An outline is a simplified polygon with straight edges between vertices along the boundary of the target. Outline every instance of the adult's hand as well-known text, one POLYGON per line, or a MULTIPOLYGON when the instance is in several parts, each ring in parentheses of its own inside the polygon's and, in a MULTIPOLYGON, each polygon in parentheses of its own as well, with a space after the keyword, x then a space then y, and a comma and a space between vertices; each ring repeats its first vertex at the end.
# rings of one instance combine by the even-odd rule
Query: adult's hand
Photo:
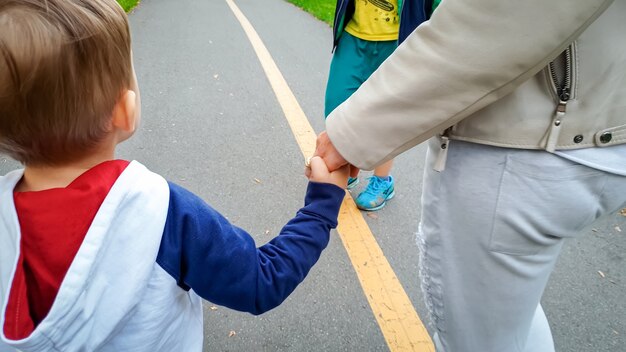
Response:
MULTIPOLYGON (((336 170, 340 168, 345 165, 350 165, 349 177, 357 177, 359 173, 359 169, 349 164, 337 150, 332 143, 327 134, 324 130, 318 137, 316 143, 316 150, 313 156, 320 156, 324 161, 327 165, 329 171, 331 172, 336 170)), ((311 177, 308 169, 305 173, 307 177, 311 177)))
POLYGON ((324 130, 318 137, 316 143, 316 148, 314 156, 319 156, 323 159, 327 166, 329 171, 334 171, 349 163, 341 156, 341 155, 337 150, 330 139, 324 130))

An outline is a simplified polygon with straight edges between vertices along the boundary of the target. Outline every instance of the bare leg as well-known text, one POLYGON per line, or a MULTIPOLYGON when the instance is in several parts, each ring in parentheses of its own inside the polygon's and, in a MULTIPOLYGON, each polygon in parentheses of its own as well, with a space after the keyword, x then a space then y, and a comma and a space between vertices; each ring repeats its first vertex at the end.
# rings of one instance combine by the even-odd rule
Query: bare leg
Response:
POLYGON ((389 176, 391 169, 393 165, 393 159, 389 161, 388 161, 374 169, 374 175, 383 178, 389 176))

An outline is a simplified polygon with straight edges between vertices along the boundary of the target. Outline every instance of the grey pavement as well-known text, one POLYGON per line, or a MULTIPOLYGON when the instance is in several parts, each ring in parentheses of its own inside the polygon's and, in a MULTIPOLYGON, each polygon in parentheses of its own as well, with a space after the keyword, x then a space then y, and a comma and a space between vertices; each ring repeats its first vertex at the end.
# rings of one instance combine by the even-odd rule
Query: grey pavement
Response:
MULTIPOLYGON (((141 129, 134 138, 120 147, 118 157, 139 160, 154 171, 198 194, 232 221, 252 234, 259 245, 268 241, 302 204, 306 182, 301 154, 257 58, 243 31, 224 0, 144 0, 130 16, 133 38, 134 57, 142 94, 143 118, 141 129)), ((386 351, 387 347, 339 238, 334 232, 329 247, 303 284, 278 308, 260 316, 237 312, 205 302, 205 351, 386 351)), ((626 218, 618 214, 599 222, 577 239, 568 241, 544 296, 543 304, 550 321, 558 351, 626 351, 626 218)), ((283 0, 235 0, 258 32, 317 132, 323 131, 323 96, 331 53, 331 31, 328 26, 283 0)), ((364 217, 422 319, 426 317, 419 286, 415 237, 420 211, 420 190, 423 165, 424 146, 420 146, 398 157, 393 172, 397 180, 397 197, 373 217, 364 217)), ((20 166, 15 162, 0 157, 0 175, 20 166)))

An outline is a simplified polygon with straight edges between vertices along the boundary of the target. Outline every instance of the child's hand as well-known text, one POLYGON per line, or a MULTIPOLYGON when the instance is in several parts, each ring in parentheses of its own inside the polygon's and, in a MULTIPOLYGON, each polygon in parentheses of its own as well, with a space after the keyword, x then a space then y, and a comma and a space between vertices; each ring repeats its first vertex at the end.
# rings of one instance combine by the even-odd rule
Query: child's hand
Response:
POLYGON ((349 174, 349 167, 350 166, 346 165, 333 172, 329 172, 327 166, 321 157, 315 156, 310 159, 310 168, 307 172, 307 176, 309 179, 309 181, 334 184, 341 188, 345 188, 346 187, 349 174))

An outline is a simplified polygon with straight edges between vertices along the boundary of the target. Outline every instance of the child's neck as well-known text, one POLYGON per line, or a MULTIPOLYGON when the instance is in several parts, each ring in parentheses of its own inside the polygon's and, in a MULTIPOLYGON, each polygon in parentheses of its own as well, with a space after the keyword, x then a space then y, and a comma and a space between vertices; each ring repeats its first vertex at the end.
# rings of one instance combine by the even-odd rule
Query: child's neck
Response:
POLYGON ((55 188, 62 188, 66 187, 82 174, 93 167, 103 162, 114 159, 114 151, 103 151, 89 156, 73 162, 61 165, 47 166, 26 166, 24 170, 24 175, 14 190, 20 192, 39 191, 55 188))

